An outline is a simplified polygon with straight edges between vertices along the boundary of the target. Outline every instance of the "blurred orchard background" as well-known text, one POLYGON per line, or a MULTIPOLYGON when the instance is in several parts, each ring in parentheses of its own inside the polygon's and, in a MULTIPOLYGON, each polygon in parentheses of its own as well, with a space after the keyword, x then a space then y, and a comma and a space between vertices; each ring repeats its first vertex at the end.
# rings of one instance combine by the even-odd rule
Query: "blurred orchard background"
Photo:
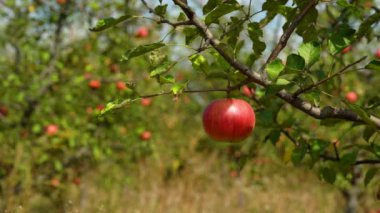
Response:
MULTIPOLYGON (((172 94, 141 98, 168 90, 167 85, 158 83, 156 78, 148 72, 155 58, 162 57, 160 50, 126 62, 120 61, 126 50, 162 40, 169 44, 164 51, 171 61, 179 61, 161 81, 166 81, 179 88, 201 89, 226 87, 225 81, 218 78, 219 74, 207 75, 193 68, 191 63, 185 60, 193 51, 183 47, 185 33, 189 40, 191 36, 178 27, 174 33, 169 25, 158 24, 141 1, 135 0, 78 0, 0 0, 0 212, 343 212, 347 205, 347 194, 354 187, 358 195, 358 212, 378 212, 380 205, 376 196, 380 181, 375 174, 368 187, 361 182, 354 186, 348 179, 337 174, 332 182, 309 164, 297 164, 292 159, 293 143, 286 135, 271 128, 271 111, 265 111, 254 99, 265 99, 264 90, 259 88, 233 91, 231 95, 249 102, 256 109, 257 123, 253 134, 242 143, 232 144, 215 142, 204 133, 202 126, 202 111, 212 100, 226 96, 225 92, 215 92, 172 94), (102 32, 90 32, 100 18, 120 17, 123 13, 137 16, 102 32), (120 108, 107 111, 113 103, 119 103, 127 99, 133 101, 120 108)), ((331 142, 327 148, 331 151, 336 143, 344 144, 363 143, 361 126, 352 128, 351 123, 339 125, 327 125, 285 105, 278 116, 281 121, 288 117, 292 118, 286 130, 321 138, 331 142)), ((354 90, 361 104, 370 97, 378 96, 380 89, 378 74, 351 72, 328 87, 335 97, 344 98, 347 92, 354 90)), ((380 34, 379 25, 373 27, 372 40, 356 41, 348 52, 336 54, 334 60, 351 62, 368 55, 367 62, 375 58, 380 34)), ((278 14, 263 30, 263 41, 268 44, 262 55, 267 56, 281 35, 285 18, 278 14)), ((326 25, 328 15, 339 17, 342 7, 333 0, 327 4, 321 4, 316 7, 321 14, 319 24, 326 25)), ((364 14, 374 14, 380 6, 378 1, 354 1, 364 14)), ((288 54, 295 51, 303 39, 295 34, 279 57, 285 59, 288 54)), ((176 20, 181 11, 169 1, 162 1, 169 4, 167 16, 176 20)), ((206 1, 188 0, 189 4, 201 16, 206 1)), ((261 11, 263 1, 252 1, 252 13, 261 11)), ((210 66, 217 70, 226 65, 216 60, 210 66)), ((265 11, 252 17, 255 22, 265 18, 265 11)), ((154 8, 160 1, 147 1, 154 8)), ((327 56, 320 63, 333 63, 327 56)), ((332 98, 327 95, 320 98, 322 102, 332 98)), ((273 99, 268 99, 275 105, 283 102, 273 99)), ((247 7, 249 1, 238 1, 247 7)), ((296 7, 290 0, 287 7, 296 7)), ((348 22, 355 28, 358 22, 348 22)), ((247 44, 243 49, 251 49, 247 44)))

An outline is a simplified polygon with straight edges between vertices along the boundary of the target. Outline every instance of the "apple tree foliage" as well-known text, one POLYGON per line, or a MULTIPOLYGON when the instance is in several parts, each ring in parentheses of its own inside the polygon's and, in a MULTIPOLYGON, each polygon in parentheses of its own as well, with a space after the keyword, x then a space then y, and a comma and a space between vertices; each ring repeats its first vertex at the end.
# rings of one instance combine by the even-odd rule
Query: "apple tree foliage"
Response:
MULTIPOLYGON (((70 182, 103 161, 112 164, 124 164, 126 173, 133 171, 134 162, 143 161, 145 156, 156 155, 154 143, 140 141, 139 134, 151 129, 154 139, 157 132, 162 132, 161 139, 169 141, 163 132, 169 132, 163 125, 152 121, 164 122, 165 115, 175 112, 172 102, 155 102, 162 96, 171 96, 175 100, 188 100, 187 108, 176 115, 184 121, 185 125, 175 125, 171 132, 177 132, 186 141, 193 136, 189 126, 200 125, 200 109, 207 104, 201 98, 187 99, 189 95, 200 94, 207 95, 207 101, 228 96, 247 100, 256 110, 256 127, 250 138, 238 145, 244 150, 240 165, 253 157, 254 149, 265 143, 273 144, 283 161, 298 166, 306 166, 315 170, 323 180, 344 188, 352 182, 355 167, 362 169, 362 186, 379 187, 380 144, 379 140, 380 116, 380 84, 380 61, 374 57, 380 35, 378 1, 364 0, 349 1, 345 0, 270 0, 266 1, 230 0, 186 1, 182 0, 81 1, 21 1, 5 0, 0 2, 0 71, 2 96, 0 100, 0 207, 15 202, 11 195, 22 194, 19 203, 25 201, 30 190, 54 196, 51 179, 70 182), (135 32, 139 25, 149 29, 149 38, 136 38, 135 32), (359 99, 355 104, 345 101, 345 94, 350 91, 357 92, 359 99), (238 91, 245 85, 255 89, 254 95, 246 98, 238 91), (156 98, 149 109, 140 106, 141 98, 156 98), (50 123, 60 127, 55 135, 46 134, 45 129, 50 123), (91 80, 100 81, 100 87, 91 89, 88 85, 91 80), (127 89, 119 90, 115 85, 119 81, 126 83, 127 89), (341 51, 352 46, 352 51, 341 51)), ((179 156, 179 144, 169 144, 171 154, 179 156)), ((201 140, 201 148, 209 148, 201 140)), ((112 182, 112 176, 107 176, 108 182, 112 182)))
MULTIPOLYGON (((171 94, 176 97, 189 93, 204 92, 225 92, 232 96, 241 96, 235 92, 245 85, 256 88, 255 94, 250 100, 257 112, 257 127, 253 134, 265 135, 266 137, 253 143, 270 142, 274 144, 281 143, 281 137, 285 136, 292 144, 283 152, 284 162, 291 162, 296 166, 306 165, 318 171, 322 179, 327 182, 342 185, 353 178, 353 168, 361 167, 364 173, 363 184, 368 185, 374 177, 378 176, 377 166, 380 162, 380 145, 379 141, 380 117, 379 77, 380 61, 374 55, 380 34, 380 13, 375 1, 354 1, 282 0, 266 1, 261 4, 256 1, 210 0, 200 3, 179 0, 165 1, 141 1, 140 5, 145 8, 144 18, 162 27, 163 35, 154 42, 137 45, 125 51, 120 57, 124 63, 133 63, 134 58, 147 57, 150 63, 149 76, 162 86, 157 95, 171 94), (192 66, 195 78, 180 82, 174 80, 173 73, 184 66, 192 66), (345 100, 345 94, 350 91, 356 91, 360 100, 354 103, 345 100), (196 88, 192 85, 205 80, 210 83, 201 88, 196 88), (274 20, 282 20, 281 27, 273 24, 274 20), (353 49, 350 51, 342 51, 348 47, 353 49)), ((125 14, 114 18, 102 19, 90 30, 97 32, 105 30, 116 31, 120 22, 128 23, 136 14, 125 14)), ((109 111, 120 106, 116 104, 108 106, 104 111, 109 111)), ((129 99, 120 105, 129 104, 129 99)))

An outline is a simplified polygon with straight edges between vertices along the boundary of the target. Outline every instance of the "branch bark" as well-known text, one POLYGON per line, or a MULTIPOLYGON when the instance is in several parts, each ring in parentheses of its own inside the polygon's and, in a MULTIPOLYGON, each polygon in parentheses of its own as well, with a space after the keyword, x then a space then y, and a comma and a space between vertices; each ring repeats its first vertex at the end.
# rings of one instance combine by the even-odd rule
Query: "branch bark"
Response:
MULTIPOLYGON (((222 47, 219 46, 220 42, 214 37, 212 33, 205 24, 197 19, 193 10, 186 4, 179 0, 172 0, 178 6, 179 6, 189 19, 189 21, 203 33, 203 36, 224 59, 234 68, 247 77, 250 81, 267 88, 271 81, 265 80, 263 76, 256 72, 252 72, 249 67, 227 54, 222 47)), ((323 108, 317 107, 306 101, 298 97, 294 97, 294 95, 284 90, 282 90, 275 95, 282 99, 296 108, 317 119, 324 119, 333 118, 346 120, 355 122, 364 123, 364 120, 357 114, 351 110, 336 108, 329 106, 323 108)), ((276 58, 294 30, 298 25, 309 10, 317 5, 318 0, 310 0, 309 4, 301 12, 295 19, 290 26, 281 37, 279 43, 270 55, 267 62, 274 58, 276 58)), ((380 129, 380 119, 371 115, 370 118, 373 123, 380 129)))

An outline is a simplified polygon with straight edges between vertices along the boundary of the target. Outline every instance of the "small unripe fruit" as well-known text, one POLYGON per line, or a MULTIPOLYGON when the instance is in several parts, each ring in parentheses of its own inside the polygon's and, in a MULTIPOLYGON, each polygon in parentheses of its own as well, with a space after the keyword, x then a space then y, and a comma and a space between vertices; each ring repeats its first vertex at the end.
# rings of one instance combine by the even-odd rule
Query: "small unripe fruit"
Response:
POLYGON ((357 102, 358 98, 358 96, 355 92, 351 91, 347 93, 345 97, 346 99, 349 103, 353 103, 357 102))
POLYGON ((153 134, 149 131, 145 131, 140 134, 140 139, 145 141, 150 139, 152 135, 153 134))
POLYGON ((88 85, 91 89, 99 89, 101 86, 101 82, 98 80, 91 80, 88 85))
POLYGON ((125 82, 121 81, 117 81, 119 82, 116 82, 116 88, 121 91, 126 89, 127 88, 125 82))
POLYGON ((49 124, 49 125, 45 127, 45 134, 49 135, 50 136, 56 135, 57 134, 59 130, 59 126, 55 124, 49 124))
POLYGON ((141 27, 137 29, 136 36, 138 38, 144 38, 148 36, 149 34, 149 30, 145 27, 141 27))
POLYGON ((141 101, 141 105, 143 106, 147 106, 151 105, 152 100, 150 99, 152 98, 142 98, 141 101))

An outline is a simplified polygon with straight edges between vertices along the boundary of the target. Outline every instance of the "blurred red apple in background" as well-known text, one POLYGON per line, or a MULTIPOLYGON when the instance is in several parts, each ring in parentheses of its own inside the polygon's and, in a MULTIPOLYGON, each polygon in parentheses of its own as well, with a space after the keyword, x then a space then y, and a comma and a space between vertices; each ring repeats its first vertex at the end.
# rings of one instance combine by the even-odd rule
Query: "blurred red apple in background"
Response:
POLYGON ((144 38, 148 36, 149 34, 149 30, 145 27, 141 27, 137 29, 136 36, 138 38, 144 38))
POLYGON ((54 187, 58 187, 60 184, 60 180, 57 178, 53 178, 52 180, 51 178, 50 185, 54 187))
POLYGON ((96 106, 96 109, 100 111, 106 108, 105 107, 105 106, 101 104, 100 104, 96 106))
POLYGON ((117 81, 119 82, 116 82, 116 88, 121 91, 126 89, 127 88, 125 82, 121 81, 117 81))
POLYGON ((88 85, 90 88, 95 89, 99 89, 101 86, 101 82, 98 80, 91 80, 88 85))
POLYGON ((380 49, 378 49, 375 54, 375 57, 378 59, 380 59, 380 49))
POLYGON ((46 126, 45 129, 45 134, 50 135, 48 136, 52 136, 58 133, 59 129, 59 126, 55 124, 50 124, 46 126))
POLYGON ((144 106, 149 106, 150 105, 152 101, 151 98, 142 98, 141 100, 141 104, 144 106))
POLYGON ((66 4, 66 0, 56 0, 57 3, 61 5, 66 4))
POLYGON ((254 89, 249 87, 246 85, 245 84, 242 88, 242 94, 250 98, 253 97, 255 91, 254 89))
POLYGON ((152 134, 150 131, 145 131, 140 134, 140 139, 143 140, 149 140, 151 138, 152 134))
POLYGON ((351 103, 355 103, 358 99, 358 96, 355 92, 351 91, 347 93, 345 97, 347 101, 351 103))
POLYGON ((342 50, 342 53, 345 54, 352 50, 352 46, 350 46, 352 45, 348 46, 342 50))
POLYGON ((0 106, 0 116, 6 117, 8 114, 8 109, 4 106, 0 106))

